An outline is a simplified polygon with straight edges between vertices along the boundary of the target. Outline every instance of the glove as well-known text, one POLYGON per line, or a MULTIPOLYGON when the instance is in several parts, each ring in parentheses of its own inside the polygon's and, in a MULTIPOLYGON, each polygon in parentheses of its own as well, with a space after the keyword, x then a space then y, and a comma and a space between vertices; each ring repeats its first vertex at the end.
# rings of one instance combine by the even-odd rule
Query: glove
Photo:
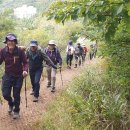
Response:
POLYGON ((57 69, 57 66, 56 65, 52 65, 53 68, 56 69, 57 69))
POLYGON ((26 77, 28 74, 28 72, 24 71, 23 72, 23 77, 26 77))

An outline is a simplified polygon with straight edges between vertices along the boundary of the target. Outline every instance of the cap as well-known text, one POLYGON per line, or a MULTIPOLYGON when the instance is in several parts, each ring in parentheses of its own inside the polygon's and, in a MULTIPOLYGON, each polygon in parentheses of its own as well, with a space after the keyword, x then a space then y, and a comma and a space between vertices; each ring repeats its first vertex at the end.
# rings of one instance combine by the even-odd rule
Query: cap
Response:
POLYGON ((31 42, 30 40, 30 46, 38 46, 38 42, 36 40, 32 40, 31 42))

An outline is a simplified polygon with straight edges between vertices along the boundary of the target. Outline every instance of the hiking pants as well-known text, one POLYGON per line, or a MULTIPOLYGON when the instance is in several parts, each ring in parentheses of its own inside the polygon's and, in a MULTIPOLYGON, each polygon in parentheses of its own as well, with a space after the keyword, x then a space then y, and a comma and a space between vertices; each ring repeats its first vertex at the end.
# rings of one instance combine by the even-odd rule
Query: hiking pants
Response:
POLYGON ((82 57, 82 61, 85 62, 86 54, 83 54, 82 57))
POLYGON ((82 62, 82 55, 75 55, 75 65, 79 65, 80 66, 82 62))
POLYGON ((71 66, 72 65, 73 55, 67 55, 66 61, 67 65, 71 66))
POLYGON ((34 69, 30 70, 30 76, 32 87, 32 91, 33 89, 34 95, 35 97, 39 97, 40 85, 41 73, 42 75, 43 68, 38 68, 40 69, 32 70, 34 69))
POLYGON ((89 56, 90 54, 90 60, 92 60, 94 56, 94 53, 92 52, 90 52, 89 56))
POLYGON ((8 105, 10 106, 14 106, 14 110, 12 111, 17 112, 21 111, 20 110, 20 106, 19 108, 20 104, 20 94, 23 82, 23 77, 22 75, 18 77, 16 77, 6 74, 4 74, 2 78, 2 94, 4 98, 4 99, 8 101, 8 105), (11 96, 11 92, 13 88, 13 99, 11 96))
POLYGON ((47 66, 47 75, 48 85, 52 85, 50 86, 55 87, 56 77, 57 70, 51 67, 52 66, 47 66))

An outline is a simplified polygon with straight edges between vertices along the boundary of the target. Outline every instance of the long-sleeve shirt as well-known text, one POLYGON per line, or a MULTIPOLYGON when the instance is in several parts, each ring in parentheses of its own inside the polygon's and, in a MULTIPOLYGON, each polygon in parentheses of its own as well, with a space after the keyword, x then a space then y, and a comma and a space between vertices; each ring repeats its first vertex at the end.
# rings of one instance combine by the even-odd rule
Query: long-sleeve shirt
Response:
POLYGON ((1 65, 4 61, 5 63, 5 73, 6 73, 13 76, 17 77, 21 75, 22 75, 23 71, 28 71, 28 64, 26 56, 23 50, 22 50, 16 46, 13 51, 14 52, 10 53, 8 48, 6 45, 6 47, 0 50, 0 63, 1 65))
POLYGON ((55 49, 51 50, 47 47, 48 48, 44 48, 46 49, 44 50, 47 55, 56 66, 59 62, 59 65, 62 65, 62 59, 59 51, 58 48, 53 48, 55 49))
POLYGON ((68 45, 66 49, 66 53, 69 55, 73 55, 74 53, 75 48, 72 46, 68 45))
POLYGON ((46 61, 47 64, 53 66, 54 66, 53 62, 51 60, 45 53, 42 49, 39 49, 36 51, 35 52, 31 51, 30 47, 29 50, 27 52, 27 57, 29 60, 29 69, 34 70, 38 69, 43 68, 43 61, 46 61))

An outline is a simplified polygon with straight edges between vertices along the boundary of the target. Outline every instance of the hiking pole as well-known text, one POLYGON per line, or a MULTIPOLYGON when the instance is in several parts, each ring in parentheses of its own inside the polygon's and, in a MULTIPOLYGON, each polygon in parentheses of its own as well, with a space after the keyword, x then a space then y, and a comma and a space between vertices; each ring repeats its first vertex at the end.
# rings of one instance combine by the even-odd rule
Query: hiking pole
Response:
POLYGON ((3 103, 1 96, 0 99, 0 105, 4 104, 3 103))
POLYGON ((63 86, 63 80, 61 71, 61 67, 59 68, 60 70, 61 79, 62 83, 62 88, 63 86))
POLYGON ((25 95, 26 107, 27 109, 27 93, 26 80, 26 76, 25 79, 25 95))

